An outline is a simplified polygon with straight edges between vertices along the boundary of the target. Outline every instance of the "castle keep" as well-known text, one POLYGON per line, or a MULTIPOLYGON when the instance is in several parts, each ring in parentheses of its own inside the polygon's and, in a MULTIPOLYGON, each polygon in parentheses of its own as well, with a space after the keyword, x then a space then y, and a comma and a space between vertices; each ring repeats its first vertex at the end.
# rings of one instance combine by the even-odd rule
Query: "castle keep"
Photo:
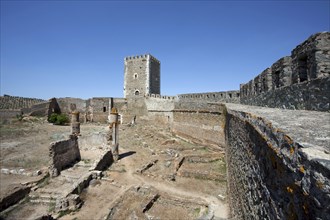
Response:
MULTIPOLYGON (((24 114, 43 115, 58 111, 69 114, 73 111, 80 111, 80 122, 105 122, 113 107, 117 108, 122 117, 122 123, 129 123, 135 116, 137 120, 146 120, 151 124, 165 124, 174 135, 198 144, 216 147, 225 151, 227 171, 228 199, 231 218, 236 219, 330 219, 330 122, 330 32, 321 32, 313 35, 292 50, 291 55, 281 58, 253 79, 241 85, 239 90, 204 93, 182 94, 175 96, 161 96, 160 85, 160 62, 149 54, 124 58, 124 98, 100 97, 85 100, 73 98, 54 98, 48 102, 22 109, 24 114)), ((2 110, 4 116, 8 110, 2 110)))
POLYGON ((124 60, 124 98, 133 98, 138 96, 143 97, 149 94, 160 94, 160 62, 156 58, 149 54, 146 55, 127 57, 124 60))

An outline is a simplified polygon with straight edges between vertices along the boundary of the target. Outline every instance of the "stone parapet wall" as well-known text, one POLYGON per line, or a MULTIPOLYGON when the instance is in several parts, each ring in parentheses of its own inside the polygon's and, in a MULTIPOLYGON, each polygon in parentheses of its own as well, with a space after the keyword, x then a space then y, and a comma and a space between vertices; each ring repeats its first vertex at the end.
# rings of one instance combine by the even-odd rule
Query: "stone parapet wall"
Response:
POLYGON ((152 97, 146 97, 145 101, 148 111, 154 111, 165 112, 172 111, 174 108, 175 99, 170 97, 171 96, 154 97, 150 96, 152 97))
POLYGON ((324 138, 330 130, 330 125, 321 122, 330 117, 329 113, 313 113, 302 111, 296 111, 273 109, 261 109, 257 107, 248 106, 227 105, 225 133, 226 139, 226 150, 229 206, 232 218, 237 219, 328 219, 330 211, 330 165, 329 146, 324 138), (314 127, 320 125, 320 130, 316 131, 314 127))
POLYGON ((236 90, 232 90, 234 91, 217 92, 203 93, 198 93, 180 94, 178 95, 178 99, 183 102, 185 101, 190 102, 215 102, 234 103, 240 103, 240 91, 236 90))
POLYGON ((290 56, 284 57, 280 59, 249 82, 240 86, 241 103, 245 104, 262 106, 312 110, 323 111, 329 111, 329 106, 328 85, 330 74, 330 32, 323 32, 312 35, 304 42, 296 47, 292 52, 290 56), (288 97, 285 97, 285 92, 288 97))
POLYGON ((241 98, 241 104, 251 105, 262 106, 274 108, 297 109, 303 110, 330 111, 330 77, 326 78, 320 78, 289 86, 282 87, 272 91, 265 92, 257 96, 253 96, 248 98, 241 98))
POLYGON ((177 99, 177 96, 169 96, 157 94, 147 94, 146 97, 147 99, 150 98, 162 99, 175 100, 177 99))
POLYGON ((63 140, 51 143, 50 147, 49 148, 50 164, 49 169, 50 176, 53 177, 58 176, 62 170, 72 165, 81 159, 78 143, 78 137, 72 134, 68 140, 63 140))

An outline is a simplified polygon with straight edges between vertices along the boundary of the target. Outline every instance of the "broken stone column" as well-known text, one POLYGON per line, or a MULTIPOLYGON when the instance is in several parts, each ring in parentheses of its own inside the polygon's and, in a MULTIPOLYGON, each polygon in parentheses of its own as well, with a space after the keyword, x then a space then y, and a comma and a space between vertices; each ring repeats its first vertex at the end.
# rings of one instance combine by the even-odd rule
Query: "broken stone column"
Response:
POLYGON ((108 142, 111 140, 112 140, 111 145, 111 149, 113 156, 114 162, 117 162, 119 157, 119 127, 118 112, 116 108, 112 108, 109 117, 109 123, 110 123, 109 127, 110 129, 108 137, 107 136, 108 142))
POLYGON ((74 135, 80 135, 80 128, 79 115, 79 111, 74 111, 70 114, 72 115, 71 122, 72 130, 71 128, 71 133, 74 135))

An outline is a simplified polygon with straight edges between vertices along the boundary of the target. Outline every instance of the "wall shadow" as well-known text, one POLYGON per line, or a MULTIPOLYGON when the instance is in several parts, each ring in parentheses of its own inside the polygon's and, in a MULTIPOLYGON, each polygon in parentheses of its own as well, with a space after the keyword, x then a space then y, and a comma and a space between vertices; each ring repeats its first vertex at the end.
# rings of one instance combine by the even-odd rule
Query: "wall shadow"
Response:
POLYGON ((136 153, 136 151, 130 151, 120 154, 118 160, 120 160, 124 158, 132 155, 136 153))

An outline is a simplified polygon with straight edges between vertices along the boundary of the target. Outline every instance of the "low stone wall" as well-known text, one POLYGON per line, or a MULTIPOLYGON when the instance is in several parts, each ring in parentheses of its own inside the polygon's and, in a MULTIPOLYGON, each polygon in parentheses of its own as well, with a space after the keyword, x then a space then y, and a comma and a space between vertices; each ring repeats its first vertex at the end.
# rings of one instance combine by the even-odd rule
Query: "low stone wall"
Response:
POLYGON ((9 119, 16 118, 16 116, 21 114, 21 111, 19 110, 12 110, 0 109, 0 122, 3 122, 9 119))
POLYGON ((90 169, 91 170, 103 171, 104 170, 111 166, 114 161, 112 152, 110 151, 112 150, 105 150, 107 151, 103 151, 102 153, 92 166, 90 169))
POLYGON ((0 212, 15 204, 26 196, 30 191, 30 187, 26 186, 18 186, 14 188, 10 194, 6 195, 1 195, 0 198, 0 212))
POLYGON ((325 138, 330 126, 322 123, 330 114, 315 112, 315 116, 309 116, 310 112, 268 109, 246 107, 227 106, 225 134, 227 144, 226 148, 229 204, 231 214, 233 219, 329 219, 330 207, 330 164, 329 147, 325 138), (315 128, 309 128, 308 125, 313 126, 312 121, 321 126, 319 131, 315 131, 315 128), (280 129, 279 126, 283 127, 285 130, 280 129))
POLYGON ((93 150, 101 148, 106 148, 107 144, 106 135, 106 131, 102 132, 96 132, 89 134, 80 136, 78 140, 79 148, 82 149, 86 149, 93 150))
POLYGON ((223 134, 224 123, 223 110, 224 106, 220 104, 214 103, 198 103, 200 104, 193 103, 183 102, 181 103, 176 103, 175 109, 173 111, 173 121, 171 124, 171 129, 174 134, 200 144, 219 146, 224 147, 224 132, 223 134))
POLYGON ((49 172, 51 177, 53 177, 58 176, 63 169, 72 165, 81 159, 80 153, 78 145, 78 139, 76 136, 72 135, 71 134, 70 139, 66 140, 62 140, 57 142, 51 143, 49 150, 50 158, 50 163, 49 172))

